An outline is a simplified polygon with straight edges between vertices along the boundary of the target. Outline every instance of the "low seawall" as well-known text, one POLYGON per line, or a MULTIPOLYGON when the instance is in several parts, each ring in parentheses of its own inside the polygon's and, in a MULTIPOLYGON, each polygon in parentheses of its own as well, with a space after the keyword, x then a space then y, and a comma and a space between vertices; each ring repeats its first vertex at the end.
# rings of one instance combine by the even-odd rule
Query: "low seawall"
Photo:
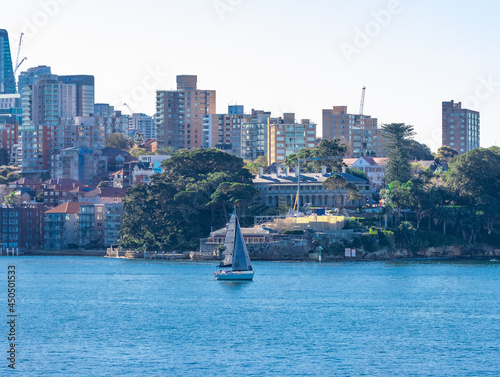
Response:
POLYGON ((43 256, 81 256, 98 257, 102 257, 106 255, 106 250, 88 250, 70 249, 68 250, 35 250, 26 252, 24 255, 43 256))

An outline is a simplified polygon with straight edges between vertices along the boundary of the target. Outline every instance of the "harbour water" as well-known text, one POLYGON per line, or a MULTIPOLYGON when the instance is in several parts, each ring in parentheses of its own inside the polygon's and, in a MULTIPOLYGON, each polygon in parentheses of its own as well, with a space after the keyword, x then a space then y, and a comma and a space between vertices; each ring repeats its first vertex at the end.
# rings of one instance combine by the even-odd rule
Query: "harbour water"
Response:
MULTIPOLYGON (((8 265, 16 265, 17 325, 16 372, 23 376, 393 376, 500 376, 500 263, 485 261, 414 261, 318 264, 314 263, 254 263, 255 281, 242 283, 214 281, 215 263, 70 257, 1 257, 0 276, 6 286, 8 265)), ((7 292, 4 288, 0 340, 3 355, 7 350, 7 292)), ((0 360, 0 375, 6 375, 8 362, 5 357, 0 360)))

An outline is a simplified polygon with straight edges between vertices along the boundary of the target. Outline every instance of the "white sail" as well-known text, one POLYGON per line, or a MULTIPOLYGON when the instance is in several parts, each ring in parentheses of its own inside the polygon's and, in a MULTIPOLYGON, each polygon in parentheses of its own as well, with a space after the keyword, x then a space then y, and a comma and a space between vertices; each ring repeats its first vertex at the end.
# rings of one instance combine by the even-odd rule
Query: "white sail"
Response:
POLYGON ((235 219, 236 224, 235 231, 235 238, 233 255, 232 264, 232 271, 252 271, 252 266, 241 229, 236 215, 236 209, 232 215, 235 219))

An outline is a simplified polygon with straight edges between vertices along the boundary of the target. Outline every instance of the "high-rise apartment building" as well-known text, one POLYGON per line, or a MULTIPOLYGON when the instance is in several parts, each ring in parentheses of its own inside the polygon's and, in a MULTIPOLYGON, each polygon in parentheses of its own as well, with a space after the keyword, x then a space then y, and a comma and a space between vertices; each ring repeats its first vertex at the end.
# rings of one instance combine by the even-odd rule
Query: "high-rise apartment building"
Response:
POLYGON ((338 139, 347 146, 347 150, 346 157, 354 158, 358 158, 362 156, 372 156, 385 157, 387 153, 385 149, 386 144, 383 135, 382 129, 378 127, 378 120, 367 115, 351 114, 347 113, 347 106, 334 106, 333 109, 323 109, 323 139, 328 140, 338 139))
POLYGON ((251 113, 247 114, 244 113, 244 106, 237 105, 235 106, 228 106, 228 114, 207 114, 203 116, 203 148, 215 148, 235 155, 247 159, 255 159, 266 154, 267 138, 267 121, 272 113, 252 109, 251 113))
POLYGON ((113 106, 109 104, 100 103, 96 103, 94 106, 94 112, 93 116, 100 117, 107 117, 114 113, 114 106, 113 106))
POLYGON ((458 151, 459 155, 465 153, 480 146, 480 114, 479 112, 462 108, 461 102, 455 103, 452 99, 452 101, 442 103, 442 140, 443 146, 449 146, 458 151))
POLYGON ((64 84, 71 85, 75 87, 76 97, 76 116, 90 116, 94 113, 95 97, 95 81, 94 76, 88 75, 71 75, 69 76, 59 76, 59 80, 64 84))
POLYGON ((251 121, 244 121, 242 125, 242 158, 253 161, 262 156, 267 156, 267 134, 268 122, 271 117, 271 112, 268 112, 260 110, 252 110, 251 117, 251 121))
POLYGON ((40 75, 34 84, 24 86, 22 98, 23 120, 23 126, 20 130, 21 150, 21 161, 16 162, 22 166, 22 174, 26 177, 37 178, 39 174, 48 173, 50 169, 50 156, 57 154, 61 149, 65 148, 77 138, 77 132, 74 120, 76 113, 76 90, 74 86, 61 83, 57 75, 40 75))
POLYGON ((298 153, 302 149, 316 147, 316 124, 312 123, 307 119, 301 120, 301 123, 295 123, 295 113, 285 113, 282 118, 274 119, 269 119, 268 123, 268 143, 267 147, 268 151, 267 156, 269 165, 276 163, 284 163, 287 156, 298 153))
POLYGON ((135 113, 130 116, 129 121, 128 136, 133 137, 137 133, 144 135, 144 139, 151 139, 156 138, 157 134, 156 129, 156 124, 154 118, 145 114, 141 113, 135 113))
POLYGON ((12 94, 16 93, 16 85, 14 75, 12 59, 11 55, 9 39, 7 30, 0 29, 0 94, 12 94))
POLYGON ((156 117, 158 148, 162 149, 171 147, 175 149, 195 149, 202 148, 203 118, 204 114, 215 114, 216 110, 216 94, 215 90, 197 90, 197 76, 191 75, 182 75, 177 77, 177 90, 173 91, 157 91, 156 96, 156 117))
POLYGON ((23 120, 24 130, 39 125, 57 125, 62 123, 66 123, 72 118, 76 116, 76 91, 73 85, 67 85, 60 82, 57 75, 41 75, 33 85, 29 85, 23 88, 24 93, 22 98, 23 120))

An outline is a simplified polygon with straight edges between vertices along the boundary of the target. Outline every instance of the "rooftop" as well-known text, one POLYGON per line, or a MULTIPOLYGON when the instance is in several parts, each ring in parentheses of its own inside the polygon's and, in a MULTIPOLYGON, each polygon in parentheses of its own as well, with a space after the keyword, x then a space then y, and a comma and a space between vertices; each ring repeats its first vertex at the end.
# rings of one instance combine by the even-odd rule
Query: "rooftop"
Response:
MULTIPOLYGON (((347 173, 330 173, 323 175, 320 173, 301 173, 301 183, 322 183, 331 176, 336 174, 341 176, 347 180, 347 182, 357 184, 355 183, 362 184, 368 181, 347 173)), ((258 176, 253 179, 254 184, 264 183, 275 184, 291 184, 299 182, 297 178, 294 174, 286 176, 284 173, 279 176, 273 172, 272 174, 264 175, 261 177, 258 176)))
POLYGON ((83 203, 77 202, 67 202, 65 203, 45 212, 45 214, 59 214, 63 213, 68 214, 74 214, 79 213, 79 210, 80 206, 85 205, 91 205, 91 203, 81 202, 83 203))

